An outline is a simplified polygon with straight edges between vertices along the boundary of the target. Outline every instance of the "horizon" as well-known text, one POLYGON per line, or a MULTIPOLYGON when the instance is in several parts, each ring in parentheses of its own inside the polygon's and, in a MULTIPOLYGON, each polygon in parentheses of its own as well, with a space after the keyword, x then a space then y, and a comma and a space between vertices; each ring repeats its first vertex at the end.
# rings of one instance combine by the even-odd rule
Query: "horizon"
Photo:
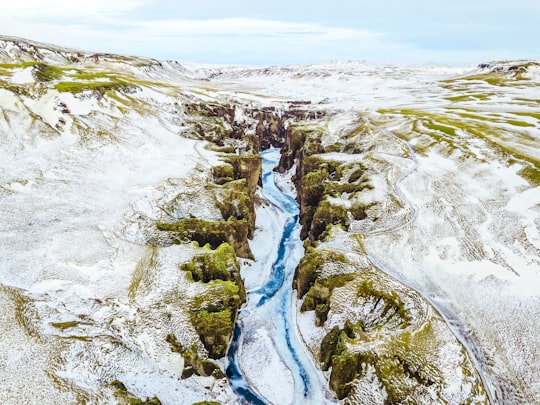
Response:
POLYGON ((217 65, 252 65, 256 66, 310 64, 346 61, 462 66, 502 60, 540 60, 534 43, 540 32, 534 16, 540 14, 540 5, 530 0, 516 5, 508 5, 500 0, 489 2, 483 0, 471 5, 462 0, 447 5, 436 5, 420 0, 404 5, 393 0, 360 6, 346 0, 338 0, 331 6, 318 3, 275 1, 272 8, 237 0, 223 4, 215 0, 207 1, 203 4, 185 6, 183 2, 171 4, 162 0, 121 0, 112 5, 102 0, 89 3, 52 0, 45 5, 36 0, 21 0, 4 7, 0 21, 3 27, 2 35, 21 38, 68 48, 184 62, 217 65))

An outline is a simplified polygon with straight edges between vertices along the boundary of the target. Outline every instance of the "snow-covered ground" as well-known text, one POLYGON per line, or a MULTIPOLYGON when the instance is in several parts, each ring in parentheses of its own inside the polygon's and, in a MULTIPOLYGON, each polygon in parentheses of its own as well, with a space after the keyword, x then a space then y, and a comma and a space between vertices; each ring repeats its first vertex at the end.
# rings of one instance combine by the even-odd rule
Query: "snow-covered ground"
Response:
POLYGON ((171 332, 185 345, 200 342, 189 318, 189 299, 201 293, 199 284, 189 282, 178 267, 199 251, 191 246, 149 247, 147 243, 150 222, 182 216, 185 212, 209 219, 221 218, 212 198, 205 190, 213 165, 219 162, 218 155, 205 149, 205 142, 183 138, 175 105, 181 98, 149 89, 115 99, 86 91, 74 94, 53 89, 40 90, 28 68, 8 68, 3 77, 9 85, 26 86, 28 94, 18 94, 7 88, 0 88, 0 217, 0 261, 1 328, 6 332, 0 340, 1 403, 112 403, 120 401, 110 383, 119 379, 131 394, 143 399, 156 396, 165 404, 189 404, 207 399, 230 403, 235 397, 225 379, 195 376, 181 381, 183 358, 172 351, 165 338, 171 332), (174 207, 173 201, 192 194, 189 206, 174 207))
MULTIPOLYGON (((18 47, 10 40, 1 40, 0 60, 17 66, 0 65, 0 325, 5 332, 0 339, 0 403, 109 403, 118 401, 109 383, 118 379, 138 398, 158 396, 163 404, 187 404, 208 399, 234 404, 235 396, 225 380, 195 376, 181 381, 182 357, 172 352, 164 337, 172 332, 184 343, 199 343, 184 303, 201 292, 197 283, 189 283, 177 267, 197 253, 194 246, 146 247, 152 221, 189 215, 215 220, 220 216, 205 186, 219 157, 204 148, 204 142, 187 139, 182 102, 191 101, 286 107, 297 101, 311 101, 307 109, 327 111, 330 117, 321 124, 328 145, 362 125, 369 127, 364 136, 374 189, 362 196, 362 203, 382 202, 383 211, 369 211, 366 221, 353 223, 350 231, 363 234, 366 254, 384 271, 422 293, 454 324, 454 332, 469 344, 497 404, 540 403, 540 229, 540 103, 537 65, 516 80, 509 64, 493 76, 492 68, 380 65, 350 62, 320 65, 262 68, 200 66, 41 48, 37 45, 18 47), (62 74, 76 76, 75 67, 96 74, 95 81, 106 82, 102 74, 115 72, 136 86, 110 97, 88 89, 74 94, 35 81, 32 65, 23 65, 37 56, 49 63, 70 67, 62 74)), ((282 403, 292 396, 291 371, 268 346, 283 338, 253 324, 251 338, 238 354, 255 387, 275 403, 282 403)), ((258 209, 258 229, 252 247, 258 262, 245 262, 242 272, 248 290, 257 289, 268 276, 268 266, 276 257, 266 239, 277 239, 285 218, 270 206, 258 209)), ((314 328, 310 313, 298 316, 299 329, 314 328)), ((337 152, 327 159, 352 159, 337 152)))

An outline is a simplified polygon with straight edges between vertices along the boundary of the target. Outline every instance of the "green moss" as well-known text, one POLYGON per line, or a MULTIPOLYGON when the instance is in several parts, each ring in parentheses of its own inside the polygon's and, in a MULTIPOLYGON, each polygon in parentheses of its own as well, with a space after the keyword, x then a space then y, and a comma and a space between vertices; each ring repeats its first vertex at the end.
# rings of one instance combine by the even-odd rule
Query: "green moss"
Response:
POLYGON ((468 94, 466 95, 462 95, 449 97, 445 97, 443 98, 449 101, 456 102, 470 101, 474 101, 475 99, 474 97, 468 94))
POLYGON ((349 177, 349 183, 353 183, 361 179, 365 172, 365 168, 363 167, 359 167, 361 168, 358 168, 351 173, 349 177))
MULTIPOLYGON (((537 119, 539 122, 540 120, 540 113, 528 112, 514 112, 513 114, 520 116, 529 117, 537 119)), ((540 104, 540 100, 536 102, 540 104)))
POLYGON ((132 405, 162 405, 161 401, 156 397, 148 398, 144 400, 135 397, 128 391, 126 387, 122 382, 118 380, 113 380, 109 385, 116 389, 114 395, 119 398, 122 398, 127 404, 132 405))
POLYGON ((349 354, 335 355, 332 360, 332 371, 330 377, 330 387, 336 394, 339 400, 345 398, 350 392, 352 388, 351 382, 353 382, 357 375, 359 364, 358 356, 349 354))
POLYGON ((520 170, 518 174, 524 178, 533 186, 540 186, 540 168, 535 166, 529 165, 520 170))
POLYGON ((235 314, 239 308, 245 301, 245 292, 244 288, 231 281, 214 280, 208 283, 208 288, 205 293, 198 296, 194 299, 194 311, 202 309, 212 312, 217 312, 227 310, 235 314))
POLYGON ((173 334, 169 334, 165 340, 171 345, 171 351, 182 354, 184 359, 184 367, 181 378, 183 379, 188 378, 195 374, 201 376, 206 377, 211 376, 217 379, 225 378, 224 374, 218 365, 212 361, 200 358, 195 343, 188 348, 184 348, 177 340, 173 334))
MULTIPOLYGON (((465 152, 467 147, 466 143, 457 143, 459 139, 455 139, 456 130, 461 130, 471 135, 484 140, 490 145, 494 146, 499 149, 510 157, 527 161, 540 168, 540 160, 535 156, 529 152, 529 149, 536 146, 535 141, 524 131, 512 130, 510 131, 506 128, 496 124, 507 123, 507 121, 496 119, 488 121, 484 119, 479 119, 475 114, 474 118, 465 116, 468 114, 459 113, 455 114, 445 114, 433 113, 421 110, 402 109, 400 110, 380 110, 381 113, 392 114, 399 114, 404 116, 408 116, 415 120, 419 120, 424 127, 436 130, 436 132, 426 134, 435 137, 439 144, 443 141, 448 143, 450 148, 460 147, 465 152), (444 138, 440 138, 440 134, 443 134, 444 138)), ((416 125, 414 130, 419 130, 416 125)))
POLYGON ((39 62, 33 61, 27 61, 29 62, 11 63, 4 63, 0 64, 0 68, 5 69, 16 69, 25 68, 39 64, 39 62))
POLYGON ((324 189, 324 181, 328 178, 328 174, 320 170, 316 170, 318 171, 308 172, 302 179, 302 189, 300 190, 302 201, 303 199, 304 204, 313 206, 317 205, 322 197, 324 189))
MULTIPOLYGON (((386 290, 369 279, 363 279, 356 283, 355 285, 358 297, 363 297, 380 302, 384 303, 384 307, 380 317, 384 317, 385 314, 389 313, 397 315, 402 320, 400 328, 405 328, 413 321, 406 309, 402 299, 395 290, 386 290)), ((369 325, 370 329, 376 325, 369 325)))
POLYGON ((301 260, 295 270, 293 281, 293 289, 297 289, 299 298, 303 298, 304 296, 309 290, 314 283, 320 273, 320 268, 325 260, 324 254, 317 252, 306 254, 301 260))
POLYGON ((225 374, 223 372, 217 364, 209 360, 205 360, 207 359, 201 361, 201 366, 203 371, 202 376, 211 376, 217 379, 220 379, 225 378, 225 374))
POLYGON ((423 125, 427 128, 432 130, 439 131, 451 136, 455 136, 456 135, 455 130, 455 128, 444 125, 438 124, 431 122, 427 121, 429 122, 423 122, 423 125))
POLYGON ((285 144, 281 151, 281 155, 278 171, 283 172, 292 168, 297 158, 301 158, 302 160, 311 155, 324 152, 324 149, 321 143, 321 136, 325 129, 315 124, 310 125, 305 122, 290 123, 285 134, 285 144))
POLYGON ((54 327, 62 330, 77 326, 78 325, 81 323, 78 321, 68 321, 66 322, 52 322, 51 325, 52 326, 54 327))
POLYGON ((242 179, 229 182, 222 186, 216 196, 216 204, 222 214, 223 218, 227 219, 246 220, 248 227, 248 238, 253 238, 255 227, 255 209, 253 200, 254 196, 250 192, 246 179, 242 179))
POLYGON ((233 330, 234 326, 234 317, 229 309, 218 312, 209 312, 205 309, 198 312, 192 317, 192 321, 195 328, 200 337, 203 344, 208 351, 210 357, 215 359, 223 357, 226 353, 233 330))
POLYGON ((303 155, 301 165, 303 171, 302 175, 319 170, 323 172, 328 178, 332 178, 334 180, 339 180, 335 177, 338 172, 339 168, 344 165, 340 162, 332 161, 326 161, 323 157, 319 156, 309 156, 303 155))
POLYGON ((114 388, 116 388, 117 390, 126 391, 127 393, 127 389, 126 387, 122 382, 118 380, 115 380, 110 383, 110 385, 114 388))
POLYGON ((55 84, 54 88, 60 92, 69 92, 73 94, 77 94, 86 91, 92 91, 103 95, 110 91, 126 92, 129 93, 135 91, 137 87, 129 83, 120 81, 116 82, 105 82, 101 81, 91 82, 80 82, 66 81, 55 84))
POLYGON ((387 403, 401 403, 412 396, 419 386, 429 387, 434 384, 442 384, 442 378, 435 364, 431 364, 429 354, 438 344, 430 322, 424 323, 421 328, 413 333, 409 330, 396 335, 390 340, 381 341, 378 345, 377 352, 367 351, 351 354, 347 350, 348 345, 354 345, 360 339, 364 339, 363 326, 361 322, 356 324, 347 321, 343 329, 335 327, 326 335, 321 344, 320 359, 323 370, 332 367, 331 382, 331 387, 341 399, 349 394, 351 382, 358 378, 364 365, 370 365, 374 370, 378 380, 387 393, 387 403))
MULTIPOLYGON (((339 275, 333 275, 326 279, 317 279, 306 294, 300 310, 305 311, 315 310, 320 305, 330 305, 330 297, 334 288, 342 287, 354 279, 354 274, 341 274, 339 275)), ((322 325, 326 319, 327 309, 326 313, 321 312, 322 317, 317 319, 319 324, 322 325)))
POLYGON ((69 72, 71 78, 81 81, 116 81, 119 76, 117 73, 101 71, 92 71, 76 69, 75 72, 71 71, 69 72))
MULTIPOLYGON (((244 286, 241 278, 239 265, 233 248, 229 244, 225 243, 214 250, 204 254, 196 256, 189 262, 182 265, 180 270, 187 271, 193 281, 208 283, 219 280, 232 283, 213 283, 212 297, 222 295, 228 299, 231 295, 234 297, 239 296, 238 301, 228 307, 235 312, 241 303, 245 302, 246 295, 244 286)), ((196 298, 197 306, 199 307, 203 306, 203 302, 196 298)), ((203 296, 205 300, 209 298, 207 296, 203 296)))
POLYGON ((63 69, 58 67, 49 65, 44 63, 39 63, 34 66, 33 75, 37 81, 42 82, 47 82, 59 79, 63 76, 63 69))
POLYGON ((179 342, 174 334, 168 334, 166 337, 166 342, 170 344, 171 348, 171 351, 177 353, 184 353, 184 349, 183 345, 179 342))
POLYGON ((235 172, 234 167, 230 164, 226 164, 224 165, 214 166, 212 169, 213 181, 217 184, 224 184, 228 182, 233 181, 235 176, 235 172))
POLYGON ((328 225, 341 225, 347 228, 352 220, 359 220, 366 217, 365 211, 366 207, 359 205, 353 206, 348 208, 340 205, 335 205, 326 199, 325 198, 318 206, 315 212, 314 212, 309 233, 310 240, 317 240, 321 239, 328 225))
POLYGON ((239 268, 234 250, 229 244, 223 243, 213 252, 202 255, 195 256, 192 261, 184 264, 180 267, 184 271, 190 271, 193 281, 200 281, 207 283, 213 280, 219 280, 228 281, 239 278, 239 268))
POLYGON ((317 304, 315 308, 315 313, 318 324, 318 325, 322 325, 326 322, 328 315, 328 314, 330 307, 327 303, 322 303, 324 304, 317 304))
POLYGON ((161 401, 156 397, 151 397, 153 398, 148 398, 144 401, 138 398, 128 398, 128 403, 131 405, 162 405, 161 401))
POLYGON ((315 310, 317 325, 322 325, 326 320, 331 306, 330 297, 334 288, 341 287, 354 279, 354 274, 348 274, 334 275, 324 279, 318 279, 321 270, 324 263, 333 262, 346 263, 346 259, 342 254, 331 251, 314 251, 316 252, 306 254, 301 260, 295 271, 293 282, 293 288, 297 289, 299 298, 304 298, 301 308, 301 311, 315 310))
POLYGON ((247 186, 250 196, 254 196, 258 185, 261 184, 262 164, 262 158, 257 154, 245 154, 241 155, 231 155, 227 156, 227 161, 232 165, 234 172, 234 180, 245 179, 247 183, 247 186))
POLYGON ((29 96, 30 93, 27 86, 21 85, 16 85, 12 84, 0 79, 0 88, 4 89, 18 95, 29 96))
POLYGON ((341 354, 336 351, 341 331, 338 326, 334 326, 332 330, 327 334, 326 334, 321 343, 320 349, 319 360, 321 363, 321 367, 323 371, 327 371, 331 367, 332 363, 332 355, 341 354))
POLYGON ((511 125, 522 127, 535 127, 535 125, 524 121, 512 120, 507 120, 506 122, 511 125))
POLYGON ((234 249, 238 256, 252 259, 253 255, 247 242, 249 231, 250 230, 246 219, 238 220, 234 218, 230 218, 226 221, 210 221, 194 218, 186 218, 174 223, 166 223, 158 222, 156 226, 158 230, 172 233, 172 238, 175 243, 189 243, 193 241, 197 241, 201 245, 209 244, 214 249, 225 242, 231 245, 234 249))
POLYGON ((239 308, 245 300, 245 290, 232 282, 216 280, 209 283, 209 287, 205 293, 196 297, 193 303, 193 314, 191 318, 193 324, 211 358, 220 358, 225 355, 233 330, 237 312, 239 308))

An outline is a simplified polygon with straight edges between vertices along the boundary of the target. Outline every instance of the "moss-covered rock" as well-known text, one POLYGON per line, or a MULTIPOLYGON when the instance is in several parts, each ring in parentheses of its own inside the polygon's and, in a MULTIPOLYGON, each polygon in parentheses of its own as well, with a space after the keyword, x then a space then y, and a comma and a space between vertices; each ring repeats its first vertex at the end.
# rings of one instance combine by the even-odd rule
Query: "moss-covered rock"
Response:
POLYGON ((311 287, 305 296, 301 308, 301 312, 306 311, 315 310, 316 316, 317 326, 323 325, 327 318, 328 313, 331 307, 330 297, 334 288, 341 287, 354 279, 354 274, 342 274, 332 276, 326 279, 317 279, 311 287))
POLYGON ((236 257, 234 249, 227 243, 223 243, 214 250, 204 254, 195 256, 191 261, 182 265, 181 270, 190 272, 193 281, 200 281, 207 283, 213 280, 233 281, 238 281, 240 276, 239 274, 240 270, 236 257))
POLYGON ((324 262, 325 258, 321 252, 315 252, 314 253, 306 254, 300 261, 295 270, 293 281, 293 289, 297 289, 299 298, 303 298, 304 296, 309 290, 319 275, 321 266, 324 262))
POLYGON ((217 312, 225 310, 229 310, 235 316, 237 311, 246 299, 245 289, 234 282, 228 281, 215 280, 208 283, 208 288, 204 293, 197 296, 193 301, 193 311, 198 311, 202 309, 212 312, 217 312))
MULTIPOLYGON (((366 280, 355 280, 353 285, 358 293, 358 298, 373 294, 368 301, 362 299, 358 302, 372 302, 371 311, 378 313, 377 321, 389 325, 381 327, 374 325, 375 320, 369 316, 370 324, 366 325, 360 320, 347 320, 342 328, 336 326, 327 333, 320 344, 319 359, 323 370, 328 370, 331 366, 330 387, 341 400, 348 396, 356 379, 364 378, 366 370, 370 370, 370 379, 375 379, 386 395, 386 403, 417 403, 419 398, 439 398, 436 402, 444 402, 446 386, 440 366, 446 359, 437 357, 445 354, 447 349, 440 349, 449 346, 448 335, 442 337, 441 320, 434 318, 424 318, 416 326, 408 313, 411 308, 405 308, 404 304, 394 291, 381 290, 377 284, 366 280)), ((470 398, 477 398, 480 403, 484 403, 485 393, 478 379, 477 383, 465 387, 465 392, 470 392, 470 398)), ((461 347, 461 354, 455 353, 464 360, 456 362, 464 376, 472 376, 470 365, 466 366, 465 350, 461 347)), ((317 290, 313 287, 309 292, 317 290)))
POLYGON ((262 164, 262 160, 259 155, 247 154, 241 155, 228 155, 227 158, 228 162, 233 166, 234 172, 234 180, 242 179, 246 179, 248 189, 250 196, 254 196, 258 185, 261 184, 262 164))
POLYGON ((197 350, 197 346, 194 344, 187 348, 184 348, 177 340, 173 334, 167 335, 166 340, 171 346, 171 351, 182 354, 184 361, 184 366, 181 378, 183 379, 191 377, 193 375, 197 375, 205 377, 211 376, 217 379, 220 379, 225 377, 224 373, 217 364, 210 360, 201 358, 197 350))
POLYGON ((249 227, 246 219, 238 220, 234 218, 230 218, 226 221, 210 221, 194 218, 185 218, 173 223, 158 222, 156 226, 159 231, 163 231, 170 232, 174 243, 189 243, 196 240, 201 246, 208 244, 214 249, 225 242, 232 246, 238 256, 252 259, 253 255, 250 249, 248 242, 249 227))
POLYGON ((332 369, 330 377, 330 387, 336 394, 339 400, 344 398, 351 392, 351 383, 353 382, 357 375, 359 364, 358 356, 346 353, 345 354, 335 355, 332 360, 332 369))
POLYGON ((281 154, 280 161, 278 167, 278 171, 283 173, 293 167, 295 161, 299 152, 304 144, 306 135, 302 128, 296 125, 290 125, 287 129, 285 135, 285 143, 281 150, 281 154))
POLYGON ((56 66, 54 66, 44 63, 37 63, 33 66, 32 73, 33 77, 39 82, 47 82, 59 79, 62 77, 63 73, 62 69, 56 66))
POLYGON ((301 307, 301 311, 315 310, 316 314, 316 321, 318 326, 324 324, 327 318, 331 306, 330 297, 334 288, 343 286, 354 278, 354 274, 337 274, 324 279, 319 278, 323 265, 330 262, 347 263, 346 258, 340 253, 327 250, 317 250, 304 256, 296 268, 293 280, 293 288, 297 290, 299 298, 304 298, 301 307))
POLYGON ((245 301, 246 297, 243 285, 240 286, 231 281, 214 280, 208 283, 208 289, 193 300, 191 320, 204 346, 207 350, 210 358, 221 358, 226 354, 235 323, 238 310, 245 301))
POLYGON ((235 173, 234 168, 231 164, 226 164, 222 165, 219 165, 212 168, 213 181, 217 184, 221 185, 234 180, 235 173))
POLYGON ((122 401, 130 405, 162 405, 161 401, 156 396, 143 400, 134 396, 134 395, 130 393, 126 387, 122 382, 118 380, 113 380, 109 385, 116 390, 114 394, 117 398, 122 399, 122 401))
POLYGON ((367 207, 362 205, 356 204, 350 207, 347 207, 343 205, 337 205, 326 199, 319 204, 314 213, 308 235, 311 241, 323 239, 323 235, 329 225, 341 225, 347 230, 352 221, 366 218, 366 211, 367 207))
POLYGON ((243 178, 238 180, 228 182, 217 191, 216 200, 216 204, 220 211, 224 219, 233 218, 237 220, 246 220, 248 227, 248 238, 252 239, 255 228, 255 223, 256 219, 254 203, 254 197, 249 190, 246 179, 243 178))
POLYGON ((195 328, 200 337, 203 344, 207 350, 210 358, 217 359, 223 357, 226 353, 233 331, 235 318, 229 309, 217 312, 209 312, 206 310, 201 310, 192 316, 192 321, 195 328))
POLYGON ((321 343, 319 355, 319 360, 323 371, 327 371, 331 367, 332 363, 332 358, 335 354, 339 354, 336 350, 339 338, 341 332, 340 328, 336 324, 330 332, 326 334, 321 343))

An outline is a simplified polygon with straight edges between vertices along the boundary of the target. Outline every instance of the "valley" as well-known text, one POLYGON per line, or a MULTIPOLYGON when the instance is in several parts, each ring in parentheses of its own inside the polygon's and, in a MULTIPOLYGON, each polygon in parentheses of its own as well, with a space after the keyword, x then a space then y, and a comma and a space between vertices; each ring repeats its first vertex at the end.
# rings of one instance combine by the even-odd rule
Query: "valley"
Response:
POLYGON ((1 403, 235 404, 382 403, 516 404, 540 402, 540 347, 538 307, 540 300, 540 63, 532 61, 494 62, 475 67, 445 67, 425 65, 382 65, 354 62, 278 67, 211 66, 71 50, 14 38, 0 37, 0 251, 0 326, 6 331, 0 339, 0 376, 6 383, 0 394, 1 403))

